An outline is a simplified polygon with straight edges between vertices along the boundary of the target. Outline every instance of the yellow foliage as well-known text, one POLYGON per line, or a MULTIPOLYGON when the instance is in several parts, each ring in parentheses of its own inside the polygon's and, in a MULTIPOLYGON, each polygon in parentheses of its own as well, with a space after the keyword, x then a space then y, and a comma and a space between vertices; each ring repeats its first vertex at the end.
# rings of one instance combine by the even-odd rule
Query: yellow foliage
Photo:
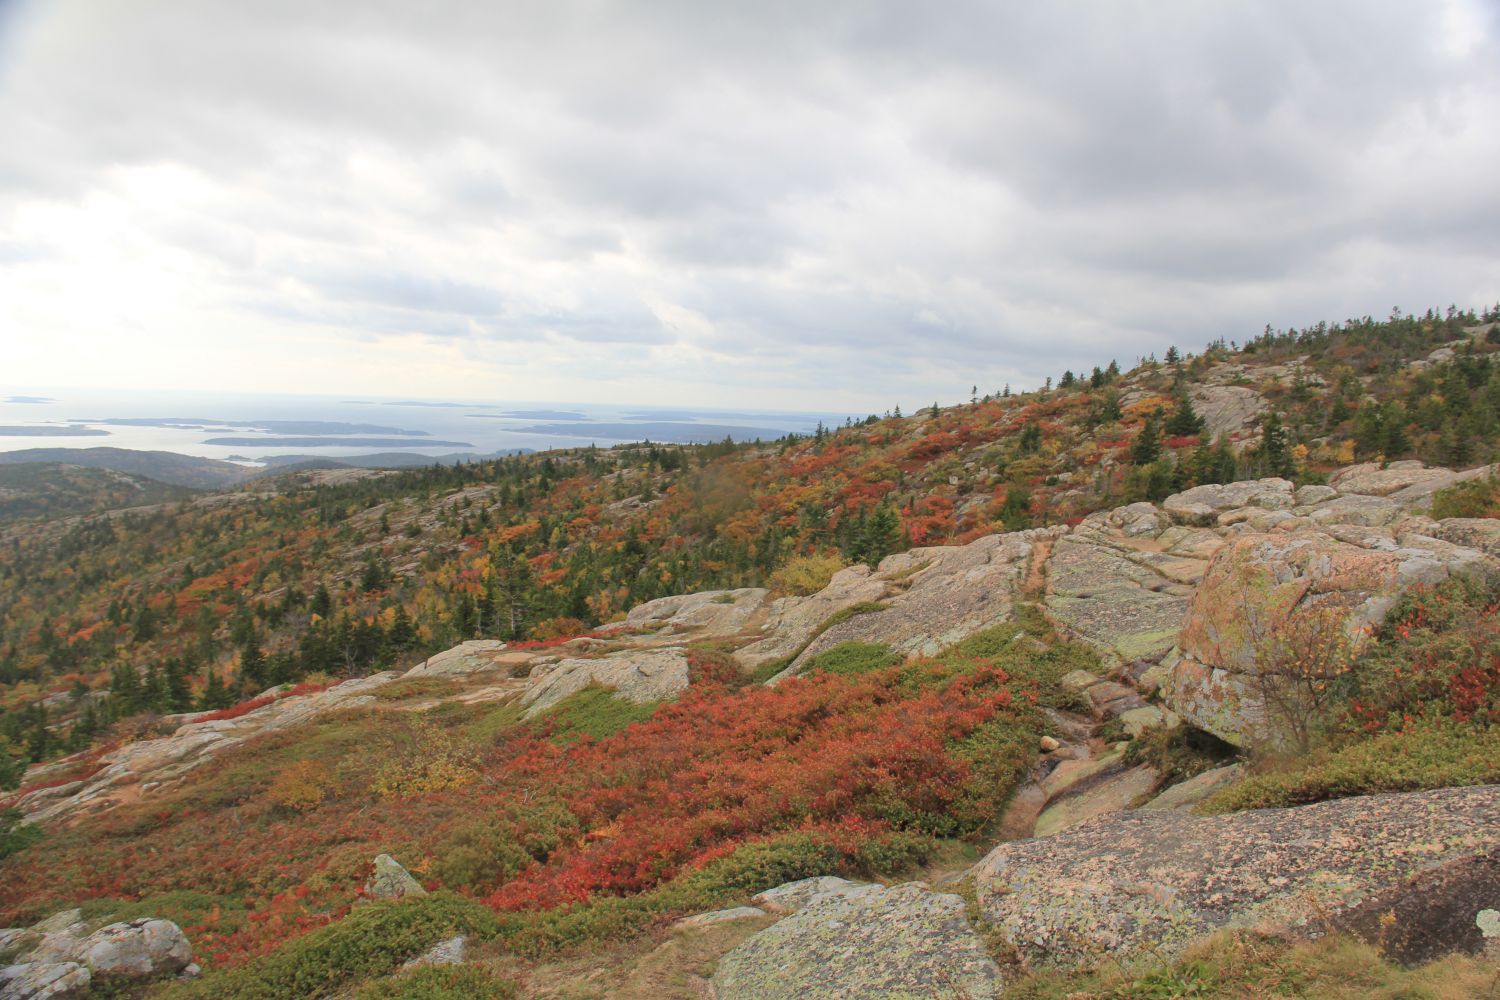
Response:
POLYGON ((832 553, 817 553, 812 555, 794 556, 772 573, 769 583, 772 589, 778 592, 798 596, 812 595, 826 587, 834 574, 844 567, 844 562, 839 555, 832 553))
POLYGON ((472 752, 458 743, 450 733, 428 722, 420 722, 414 728, 413 737, 406 751, 380 768, 371 784, 371 790, 382 799, 404 798, 434 792, 462 788, 478 780, 477 760, 472 752))
POLYGON ((297 811, 307 811, 316 807, 324 801, 332 787, 332 780, 326 766, 316 761, 304 760, 296 763, 280 773, 273 781, 267 793, 269 800, 276 806, 297 811))

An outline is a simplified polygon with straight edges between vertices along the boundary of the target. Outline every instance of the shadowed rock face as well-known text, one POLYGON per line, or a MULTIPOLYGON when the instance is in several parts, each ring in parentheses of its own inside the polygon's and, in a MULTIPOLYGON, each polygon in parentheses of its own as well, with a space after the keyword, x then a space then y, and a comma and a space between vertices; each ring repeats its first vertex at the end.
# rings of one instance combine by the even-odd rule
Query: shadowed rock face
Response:
POLYGON ((1174 811, 1136 811, 1105 816, 1049 838, 1001 844, 972 871, 982 911, 1033 964, 1064 966, 1112 955, 1118 957, 1153 949, 1170 956, 1193 940, 1222 927, 1264 927, 1319 935, 1325 918, 1359 913, 1362 902, 1386 894, 1418 893, 1423 880, 1445 865, 1476 863, 1500 847, 1500 785, 1347 799, 1290 809, 1266 809, 1220 817, 1197 817, 1174 811))
POLYGON ((720 960, 713 982, 719 1000, 900 1000, 913 997, 960 996, 981 1000, 997 997, 1001 983, 1000 970, 984 951, 982 943, 965 916, 965 904, 959 896, 933 892, 918 882, 853 897, 833 896, 814 903, 752 937, 720 960))
POLYGON ((1478 954, 1500 941, 1500 923, 1487 927, 1486 913, 1500 917, 1500 854, 1467 856, 1429 870, 1399 887, 1374 894, 1333 921, 1340 930, 1356 934, 1395 960, 1407 964, 1421 964, 1454 952, 1478 954))

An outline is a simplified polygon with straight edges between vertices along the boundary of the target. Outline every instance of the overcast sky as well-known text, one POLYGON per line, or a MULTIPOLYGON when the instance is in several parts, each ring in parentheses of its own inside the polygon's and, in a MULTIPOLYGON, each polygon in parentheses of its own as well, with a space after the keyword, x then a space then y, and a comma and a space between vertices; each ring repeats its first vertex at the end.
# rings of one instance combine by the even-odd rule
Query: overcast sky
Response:
POLYGON ((1222 2, 890 3, 879 0, 390 2, 385 0, 0 0, 0 388, 90 385, 865 410, 967 398, 969 386, 1037 385, 1047 374, 1291 324, 1500 299, 1500 21, 1495 0, 1222 2))

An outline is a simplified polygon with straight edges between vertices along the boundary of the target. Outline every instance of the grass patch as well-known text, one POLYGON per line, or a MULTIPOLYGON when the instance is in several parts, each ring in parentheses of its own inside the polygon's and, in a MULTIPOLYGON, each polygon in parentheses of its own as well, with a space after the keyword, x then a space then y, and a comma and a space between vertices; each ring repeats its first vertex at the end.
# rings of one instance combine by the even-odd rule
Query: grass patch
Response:
POLYGON ((1002 995, 1008 1000, 1173 1000, 1198 997, 1237 1000, 1458 1000, 1498 995, 1500 976, 1492 961, 1455 955, 1417 968, 1404 968, 1383 959, 1373 947, 1344 937, 1330 936, 1316 942, 1296 944, 1241 932, 1217 934, 1174 961, 1088 972, 1039 974, 1016 982, 1002 995))
POLYGON ((1322 749, 1302 758, 1267 761, 1265 765, 1273 770, 1251 776, 1213 795, 1198 807, 1199 814, 1216 814, 1256 808, 1293 806, 1355 795, 1495 783, 1500 782, 1500 732, 1461 724, 1428 721, 1418 722, 1403 730, 1379 734, 1338 749, 1322 749))
POLYGON ((611 689, 592 684, 557 703, 542 717, 550 728, 548 738, 557 743, 565 745, 583 738, 601 740, 613 735, 633 724, 651 718, 661 702, 637 703, 616 697, 611 689))
POLYGON ((354 995, 354 1000, 510 1000, 520 995, 516 984, 500 977, 481 967, 469 965, 455 966, 426 966, 401 975, 378 980, 367 984, 354 995))
POLYGON ((838 645, 810 659, 805 667, 806 672, 818 671, 838 675, 855 675, 885 668, 899 662, 902 658, 883 644, 866 642, 850 641, 838 645))
POLYGON ((238 968, 209 972, 194 982, 174 984, 155 995, 165 1000, 298 1000, 330 996, 359 981, 390 974, 405 961, 420 954, 439 941, 457 934, 492 937, 500 928, 494 914, 481 904, 443 892, 426 896, 359 907, 342 920, 289 941, 274 952, 238 968))
POLYGON ((382 702, 390 702, 429 697, 442 697, 453 694, 460 688, 460 684, 452 678, 439 676, 427 676, 401 679, 379 687, 372 692, 374 698, 382 702))
POLYGON ((99 898, 81 901, 78 906, 85 921, 101 924, 128 921, 144 917, 157 917, 172 921, 182 928, 212 926, 219 932, 228 931, 242 925, 248 913, 241 898, 188 890, 177 890, 135 899, 99 898))
POLYGON ((881 602, 868 601, 860 602, 835 612, 822 622, 812 635, 792 653, 784 657, 764 663, 753 671, 750 676, 750 683, 765 683, 787 668, 801 656, 815 641, 832 628, 859 615, 873 613, 885 610, 889 606, 881 602))

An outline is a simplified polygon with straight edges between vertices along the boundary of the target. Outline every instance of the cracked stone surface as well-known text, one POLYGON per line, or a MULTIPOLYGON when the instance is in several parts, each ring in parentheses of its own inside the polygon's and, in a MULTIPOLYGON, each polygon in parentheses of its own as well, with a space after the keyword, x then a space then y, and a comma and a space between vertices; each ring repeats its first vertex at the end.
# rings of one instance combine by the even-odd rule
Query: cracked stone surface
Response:
POLYGON ((1376 894, 1396 891, 1440 866, 1500 851, 1500 785, 1351 798, 1290 809, 1265 809, 1217 817, 1195 817, 1179 811, 1131 811, 1099 817, 1052 837, 1001 844, 972 870, 981 908, 1034 965, 1064 966, 1109 956, 1131 956, 1152 948, 1169 957, 1196 939, 1223 927, 1318 929, 1324 916, 1345 913, 1376 894))
POLYGON ((719 1000, 890 1000, 953 995, 985 1000, 999 996, 1001 974, 966 917, 964 901, 956 895, 933 892, 920 883, 908 883, 856 898, 832 897, 800 910, 750 938, 721 959, 712 981, 719 1000))

